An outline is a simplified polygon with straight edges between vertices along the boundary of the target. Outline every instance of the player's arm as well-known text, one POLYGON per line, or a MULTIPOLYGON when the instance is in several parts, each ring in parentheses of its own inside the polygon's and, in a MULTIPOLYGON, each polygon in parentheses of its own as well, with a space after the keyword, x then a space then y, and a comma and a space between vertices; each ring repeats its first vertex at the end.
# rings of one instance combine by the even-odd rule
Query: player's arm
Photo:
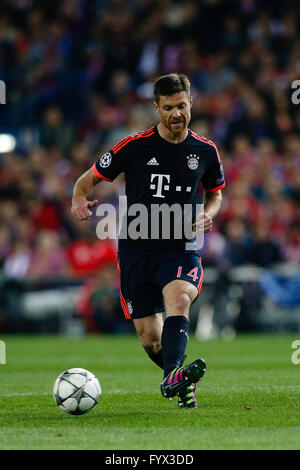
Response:
POLYGON ((221 191, 225 186, 224 172, 221 160, 216 146, 211 141, 207 141, 210 145, 210 150, 208 156, 208 166, 202 179, 204 194, 204 213, 198 215, 196 221, 195 225, 206 233, 212 230, 213 220, 220 210, 222 202, 222 195, 221 191))
POLYGON ((125 171, 126 165, 126 159, 128 155, 128 142, 132 140, 129 136, 121 141, 112 148, 110 152, 107 152, 98 159, 91 168, 82 175, 77 181, 74 187, 72 201, 72 207, 71 212, 75 219, 82 221, 91 218, 92 213, 90 209, 98 204, 98 200, 89 201, 88 199, 91 195, 96 185, 102 180, 113 182, 116 177, 122 172, 125 171))
POLYGON ((97 176, 92 168, 91 168, 80 176, 76 182, 73 191, 71 212, 74 218, 80 221, 87 220, 91 217, 92 213, 90 208, 94 207, 99 203, 96 199, 91 201, 87 199, 93 192, 95 186, 101 181, 101 178, 97 176))
POLYGON ((205 233, 211 230, 213 224, 213 220, 219 212, 221 207, 222 201, 222 194, 221 190, 219 190, 212 192, 208 191, 204 191, 204 231, 205 233))
POLYGON ((221 208, 222 200, 222 196, 221 189, 213 192, 208 191, 204 191, 204 212, 198 213, 196 221, 193 226, 194 229, 199 228, 202 232, 202 230, 206 233, 212 230, 214 216, 215 218, 221 208))

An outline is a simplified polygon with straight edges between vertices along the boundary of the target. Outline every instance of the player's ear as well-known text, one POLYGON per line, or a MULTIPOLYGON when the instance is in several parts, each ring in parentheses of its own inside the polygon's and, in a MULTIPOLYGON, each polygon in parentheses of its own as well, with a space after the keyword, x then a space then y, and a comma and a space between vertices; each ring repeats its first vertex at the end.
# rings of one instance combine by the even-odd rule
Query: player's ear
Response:
POLYGON ((155 110, 156 110, 158 114, 159 112, 159 103, 158 105, 157 101, 152 102, 154 103, 155 110))
POLYGON ((192 107, 193 101, 192 97, 191 95, 189 100, 190 102, 190 107, 192 107))

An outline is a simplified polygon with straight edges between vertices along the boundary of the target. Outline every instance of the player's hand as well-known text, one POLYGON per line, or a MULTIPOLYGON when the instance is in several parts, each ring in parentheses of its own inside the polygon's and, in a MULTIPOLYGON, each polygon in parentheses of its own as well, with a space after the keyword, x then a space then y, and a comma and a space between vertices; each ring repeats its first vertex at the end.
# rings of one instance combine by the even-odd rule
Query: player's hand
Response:
POLYGON ((98 204, 98 200, 89 201, 85 198, 83 197, 82 197, 74 199, 73 197, 72 203, 71 212, 74 218, 80 221, 88 220, 91 216, 93 212, 89 209, 94 207, 98 204))
POLYGON ((212 229, 213 223, 212 218, 208 215, 204 213, 199 213, 197 216, 196 221, 193 225, 193 230, 195 231, 199 230, 204 232, 205 233, 210 232, 212 229))

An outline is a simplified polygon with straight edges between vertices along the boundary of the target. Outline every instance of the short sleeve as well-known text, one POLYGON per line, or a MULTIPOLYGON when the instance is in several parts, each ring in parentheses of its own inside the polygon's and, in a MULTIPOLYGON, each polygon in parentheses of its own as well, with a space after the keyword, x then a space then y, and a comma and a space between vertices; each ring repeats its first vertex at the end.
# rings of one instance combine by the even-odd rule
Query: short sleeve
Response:
POLYGON ((127 138, 119 142, 108 152, 103 155, 94 163, 93 167, 94 173, 100 178, 112 182, 118 175, 126 170, 126 164, 127 158, 129 154, 129 148, 128 144, 131 139, 127 138))
POLYGON ((209 153, 207 156, 207 167, 202 179, 203 189, 204 187, 205 191, 212 192, 219 190, 225 187, 225 180, 223 167, 222 162, 220 157, 216 146, 212 143, 210 146, 209 153))

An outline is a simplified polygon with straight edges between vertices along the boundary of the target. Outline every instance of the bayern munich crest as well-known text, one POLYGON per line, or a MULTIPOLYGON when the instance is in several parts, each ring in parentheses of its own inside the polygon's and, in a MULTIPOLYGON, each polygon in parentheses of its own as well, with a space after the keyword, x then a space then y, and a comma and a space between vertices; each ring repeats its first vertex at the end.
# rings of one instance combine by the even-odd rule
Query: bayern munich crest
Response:
POLYGON ((191 155, 187 156, 187 163, 188 167, 192 170, 196 170, 198 168, 199 164, 199 156, 198 156, 195 154, 189 154, 191 155))
POLYGON ((112 157, 110 153, 108 152, 103 155, 100 160, 99 163, 102 168, 105 168, 109 166, 112 160, 112 157))

